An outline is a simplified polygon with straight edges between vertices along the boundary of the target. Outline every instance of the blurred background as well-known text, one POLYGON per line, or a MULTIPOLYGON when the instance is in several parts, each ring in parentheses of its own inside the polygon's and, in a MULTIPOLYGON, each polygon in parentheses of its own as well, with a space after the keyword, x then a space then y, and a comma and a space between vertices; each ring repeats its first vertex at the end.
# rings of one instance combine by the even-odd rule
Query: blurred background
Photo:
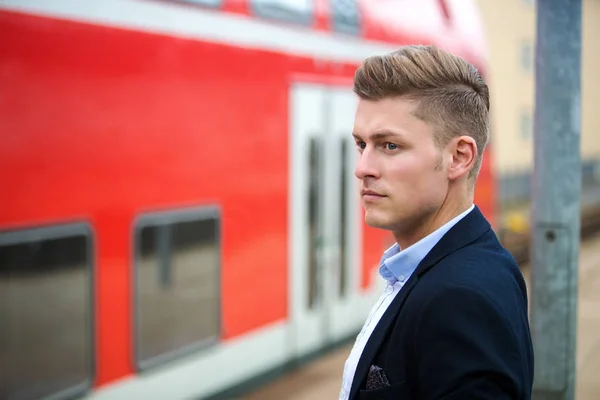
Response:
MULTIPOLYGON (((477 4, 481 13, 489 51, 490 74, 487 79, 491 91, 493 119, 493 149, 494 167, 498 177, 498 205, 503 216, 502 229, 513 232, 527 232, 528 214, 522 211, 527 208, 531 198, 531 182, 533 163, 533 132, 535 101, 535 61, 536 19, 535 0, 501 1, 478 0, 477 4)), ((587 205, 597 201, 600 195, 597 191, 600 171, 600 136, 598 132, 600 117, 596 111, 600 94, 594 89, 595 81, 594 73, 600 65, 600 46, 593 44, 593 40, 600 34, 597 22, 600 17, 600 2, 583 0, 582 7, 581 108, 581 143, 583 203, 587 205)), ((512 243, 513 238, 505 237, 518 258, 527 257, 525 248, 517 249, 519 243, 512 243)), ((519 237, 518 241, 527 240, 519 237)))
MULTIPOLYGON (((0 400, 69 399, 337 399, 345 359, 383 285, 377 270, 382 252, 393 242, 390 235, 365 226, 353 167, 357 157, 351 135, 356 99, 352 92, 353 73, 364 57, 391 51, 405 44, 435 44, 468 60, 480 70, 491 89, 492 132, 477 185, 476 202, 506 247, 515 256, 530 286, 530 221, 535 103, 536 4, 534 0, 179 0, 0 0, 0 245, 0 400)), ((578 312, 577 399, 599 399, 600 391, 600 263, 600 88, 595 75, 600 69, 600 47, 592 41, 600 36, 600 0, 582 0, 581 138, 582 198, 578 312)))

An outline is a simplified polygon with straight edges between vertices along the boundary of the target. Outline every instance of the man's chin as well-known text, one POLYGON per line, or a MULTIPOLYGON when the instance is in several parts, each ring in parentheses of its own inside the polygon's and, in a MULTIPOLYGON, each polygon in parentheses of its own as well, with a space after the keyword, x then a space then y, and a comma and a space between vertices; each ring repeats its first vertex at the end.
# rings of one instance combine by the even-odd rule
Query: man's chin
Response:
POLYGON ((384 216, 378 215, 375 213, 371 213, 367 211, 365 214, 365 223, 370 227, 379 229, 390 230, 392 229, 392 225, 390 220, 384 216))

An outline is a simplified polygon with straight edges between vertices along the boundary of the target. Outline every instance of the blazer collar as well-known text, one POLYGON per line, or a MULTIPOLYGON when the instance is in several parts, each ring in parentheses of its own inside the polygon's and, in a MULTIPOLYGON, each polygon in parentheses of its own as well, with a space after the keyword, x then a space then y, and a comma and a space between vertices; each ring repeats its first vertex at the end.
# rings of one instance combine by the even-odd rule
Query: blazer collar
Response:
POLYGON ((421 262, 415 271, 415 275, 420 277, 435 265, 441 260, 453 252, 477 240, 492 228, 476 205, 473 210, 468 214, 446 233, 425 257, 421 262))
POLYGON ((357 394, 365 379, 370 366, 380 346, 411 291, 422 276, 446 256, 459 249, 475 241, 491 229, 490 225, 476 205, 473 210, 448 231, 432 249, 419 264, 415 271, 396 296, 382 317, 372 333, 363 351, 358 363, 351 388, 349 400, 357 399, 357 394))

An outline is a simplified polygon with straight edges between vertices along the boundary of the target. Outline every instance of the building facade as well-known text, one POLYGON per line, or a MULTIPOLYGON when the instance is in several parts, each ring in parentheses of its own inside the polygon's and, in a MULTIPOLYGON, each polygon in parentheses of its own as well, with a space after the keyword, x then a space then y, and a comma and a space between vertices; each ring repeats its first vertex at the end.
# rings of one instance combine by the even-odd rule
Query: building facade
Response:
MULTIPOLYGON (((499 192, 502 204, 526 201, 530 198, 530 182, 533 165, 533 137, 535 106, 535 66, 536 12, 534 0, 477 0, 485 24, 486 38, 490 53, 487 80, 491 89, 492 131, 494 165, 501 177, 499 192)), ((600 46, 592 44, 594 39, 600 37, 600 0, 582 0, 582 54, 581 149, 584 185, 593 184, 600 171, 600 112, 597 108, 600 103, 600 82, 595 76, 596 71, 600 71, 600 46)))

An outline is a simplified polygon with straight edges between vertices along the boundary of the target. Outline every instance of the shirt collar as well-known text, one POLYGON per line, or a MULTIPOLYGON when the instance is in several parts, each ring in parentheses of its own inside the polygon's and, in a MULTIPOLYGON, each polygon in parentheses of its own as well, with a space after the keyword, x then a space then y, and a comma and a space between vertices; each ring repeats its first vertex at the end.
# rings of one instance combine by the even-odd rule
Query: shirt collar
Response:
POLYGON ((411 275, 425 257, 444 235, 458 222, 474 209, 474 204, 471 207, 451 220, 441 227, 416 243, 403 250, 402 251, 397 243, 388 248, 384 253, 380 263, 379 274, 391 284, 397 281, 404 283, 411 275))

